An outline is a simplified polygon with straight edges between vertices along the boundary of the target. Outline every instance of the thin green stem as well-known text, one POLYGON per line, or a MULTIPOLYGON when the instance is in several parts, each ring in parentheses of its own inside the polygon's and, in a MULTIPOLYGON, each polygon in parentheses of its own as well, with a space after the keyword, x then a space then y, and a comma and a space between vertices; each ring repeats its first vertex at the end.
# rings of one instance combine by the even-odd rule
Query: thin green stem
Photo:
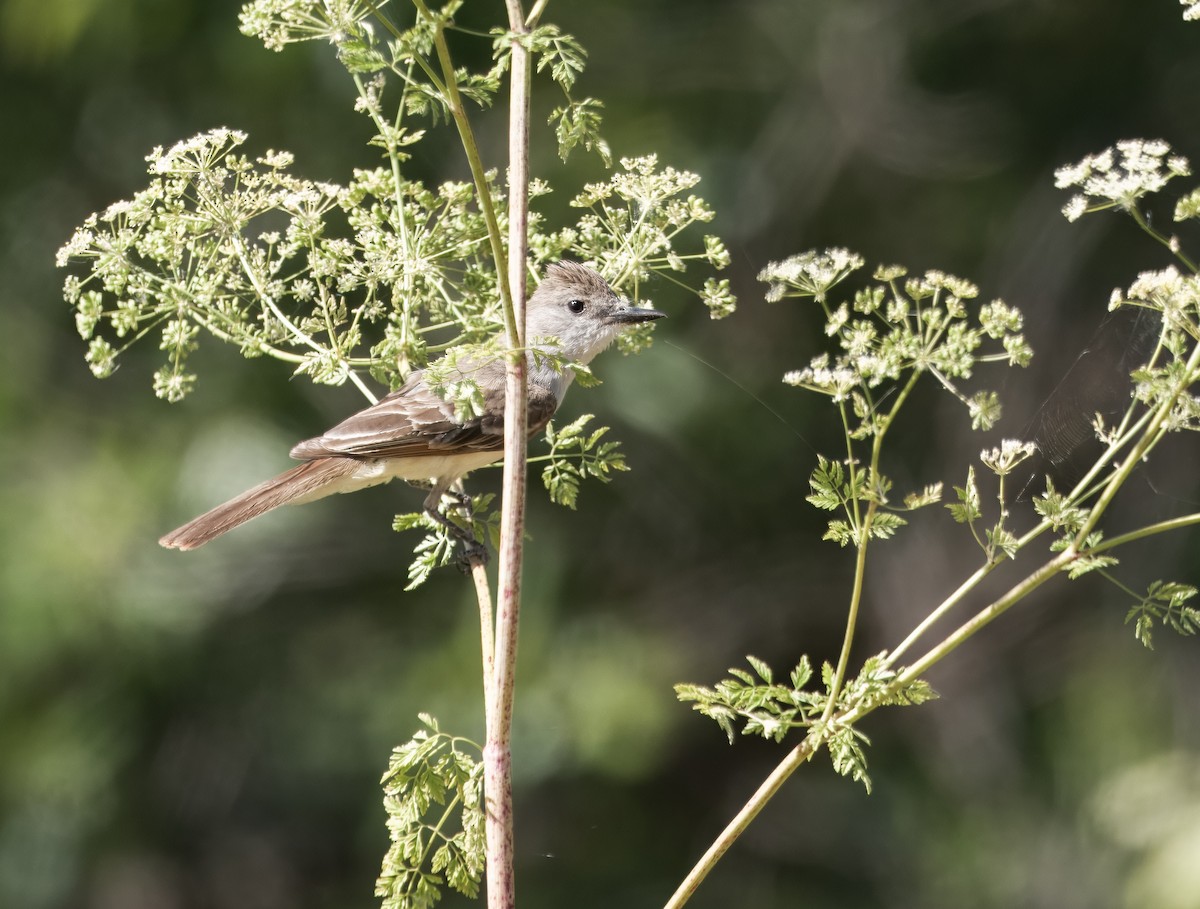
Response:
POLYGON ((1136 601, 1142 599, 1141 594, 1136 592, 1111 573, 1103 569, 1097 569, 1096 573, 1102 577, 1125 594, 1136 601))
MULTIPOLYGON (((1075 547, 1068 547, 1013 587, 1002 596, 980 611, 915 662, 904 667, 891 687, 894 689, 913 682, 934 665, 942 660, 968 639, 1060 572, 1079 556, 1075 547)), ((848 714, 845 722, 859 718, 848 714)))
POLYGON ((1195 525, 1200 523, 1200 513, 1194 513, 1162 521, 1104 540, 1089 549, 1089 554, 1099 554, 1137 540, 1144 539, 1159 534, 1195 525))
MULTIPOLYGON (((956 606, 992 572, 1005 560, 995 559, 984 564, 969 577, 949 596, 938 605, 897 647, 892 649, 884 661, 884 665, 889 667, 894 665, 901 654, 905 652, 934 625, 956 606)), ((1018 552, 1038 537, 1052 526, 1050 520, 1044 520, 1018 539, 1015 548, 1018 552)))
MULTIPOLYGON (((809 732, 803 741, 787 754, 739 811, 692 869, 663 909, 681 909, 722 857, 793 773, 818 750, 830 726, 848 726, 867 716, 886 702, 886 698, 878 698, 863 706, 857 706, 823 717, 818 729, 809 732)), ((1072 548, 1050 560, 960 627, 916 662, 899 673, 889 688, 894 691, 910 684, 980 630, 1064 569, 1078 555, 1072 548)))
MULTIPOLYGON (((424 825, 429 834, 429 840, 423 844, 420 856, 412 865, 412 870, 419 871, 424 865, 438 837, 444 841, 448 839, 441 831, 461 801, 461 796, 457 794, 448 801, 442 815, 434 825, 424 825)), ((410 875, 405 892, 410 894, 414 892, 420 879, 419 875, 410 875)))
MULTIPOLYGON (((858 461, 855 456, 847 410, 844 402, 838 402, 838 409, 843 428, 846 445, 846 461, 848 477, 848 486, 851 491, 857 488, 858 461)), ((861 529, 861 517, 859 509, 860 500, 852 491, 849 500, 843 507, 853 528, 857 531, 861 529)))
POLYGON ((884 661, 884 665, 889 667, 951 609, 959 603, 1000 564, 999 560, 987 562, 966 579, 962 584, 917 625, 901 643, 890 651, 884 661))
POLYGON ((1145 428, 1141 430, 1137 440, 1103 489, 1075 537, 1075 547, 1081 547, 1089 534, 1094 530, 1102 516, 1123 484, 1164 435, 1166 423, 1179 398, 1193 383, 1200 367, 1200 345, 1196 345, 1191 352, 1182 375, 1171 394, 1163 399, 1156 408, 1148 412, 1150 418, 1145 428))
POLYGON ((865 578, 866 560, 871 522, 877 509, 877 503, 873 500, 869 503, 860 534, 853 585, 841 650, 829 694, 829 699, 822 717, 823 720, 828 720, 835 708, 844 680, 850 658, 865 578))
POLYGON ((1152 238, 1168 249, 1178 260, 1194 273, 1198 271, 1197 265, 1184 253, 1177 243, 1173 242, 1171 238, 1159 232, 1153 228, 1140 210, 1135 206, 1127 210, 1138 225, 1152 238))
MULTIPOLYGON (((451 58, 442 23, 432 14, 424 0, 412 0, 420 14, 435 22, 434 43, 444 81, 445 101, 458 130, 476 190, 477 200, 486 223, 493 258, 498 276, 508 275, 508 259, 486 172, 459 89, 455 69, 451 58)), ((506 331, 510 347, 519 347, 521 342, 509 286, 503 279, 497 282, 500 291, 506 331)))
POLYGON ((665 905, 663 909, 680 909, 691 897, 702 882, 723 856, 780 789, 790 776, 816 752, 821 744, 811 732, 802 742, 790 751, 752 795, 691 870, 665 905))
MULTIPOLYGON (((386 148, 390 163, 397 232, 401 247, 412 260, 419 259, 419 249, 414 246, 405 205, 404 192, 405 181, 401 169, 401 159, 394 144, 389 139, 386 148)), ((401 350, 404 351, 402 367, 407 372, 407 351, 410 343, 412 291, 414 278, 411 269, 404 269, 400 277, 399 290, 402 298, 401 339, 401 350)), ((394 124, 385 123, 375 104, 366 104, 365 107, 375 126, 379 136, 387 137, 400 129, 405 108, 405 99, 411 83, 411 62, 409 75, 403 79, 404 85, 394 124)), ((355 72, 353 78, 361 99, 368 99, 368 92, 361 76, 355 72)), ((372 5, 371 10, 377 17, 386 22, 379 10, 372 5)))
POLYGON ((536 0, 525 20, 525 24, 530 30, 536 27, 546 7, 548 6, 549 0, 536 0))
MULTIPOLYGON (((297 338, 317 352, 325 353, 329 351, 299 328, 279 307, 273 297, 259 280, 258 276, 247 256, 244 245, 238 238, 233 242, 244 271, 262 302, 281 323, 297 338)), ((377 403, 377 398, 345 360, 339 357, 339 361, 345 369, 348 377, 368 400, 372 404, 377 403)))
MULTIPOLYGON (((853 643, 865 579, 866 555, 870 538, 872 521, 879 505, 876 491, 872 490, 866 514, 861 524, 856 525, 858 530, 858 550, 852 591, 842 645, 823 719, 827 721, 832 714, 844 683, 853 643)), ((879 466, 883 442, 887 431, 914 388, 921 373, 914 371, 894 402, 886 417, 880 423, 874 436, 871 461, 867 479, 868 483, 879 482, 879 466)), ((853 480, 855 465, 850 457, 851 489, 855 485, 853 480)), ((844 404, 841 408, 844 425, 846 420, 844 404)), ((857 516, 857 499, 855 499, 855 513, 857 516)), ((846 439, 849 445, 849 432, 846 439)))
MULTIPOLYGON (((232 344, 242 345, 244 342, 214 323, 198 310, 192 309, 188 315, 215 337, 232 344)), ((293 353, 274 346, 264 341, 255 340, 254 345, 254 350, 278 360, 299 365, 307 359, 302 355, 293 353)))

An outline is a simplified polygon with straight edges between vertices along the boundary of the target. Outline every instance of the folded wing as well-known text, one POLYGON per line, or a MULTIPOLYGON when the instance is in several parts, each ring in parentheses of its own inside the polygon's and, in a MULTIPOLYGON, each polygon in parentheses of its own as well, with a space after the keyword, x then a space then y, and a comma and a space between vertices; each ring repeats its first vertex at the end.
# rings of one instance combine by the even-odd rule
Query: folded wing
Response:
MULTIPOLYGON (((360 458, 403 458, 498 450, 503 448, 504 379, 502 362, 495 361, 479 367, 473 377, 485 391, 484 414, 459 421, 454 405, 434 393, 423 381, 423 371, 414 372, 401 387, 373 405, 353 415, 318 437, 301 442, 291 450, 291 457, 303 460, 334 456, 360 458)), ((528 421, 530 434, 540 431, 554 414, 557 404, 550 390, 532 383, 528 389, 528 421)))

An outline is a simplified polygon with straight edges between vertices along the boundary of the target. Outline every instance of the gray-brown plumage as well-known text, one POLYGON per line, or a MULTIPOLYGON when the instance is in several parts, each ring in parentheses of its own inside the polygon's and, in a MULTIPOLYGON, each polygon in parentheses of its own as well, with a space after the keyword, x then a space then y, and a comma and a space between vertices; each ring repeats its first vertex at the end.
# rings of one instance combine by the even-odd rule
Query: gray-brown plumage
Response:
MULTIPOLYGON (((427 386, 423 369, 413 372, 400 388, 317 437, 296 444, 290 455, 305 462, 247 491, 169 533, 158 542, 165 547, 192 550, 251 519, 281 505, 303 503, 335 493, 354 491, 394 479, 429 480, 434 484, 423 506, 431 515, 444 522, 438 509, 443 495, 461 475, 499 459, 503 452, 505 367, 501 357, 484 360, 461 359, 450 379, 471 379, 484 396, 482 414, 462 421, 456 416, 455 407, 427 386)), ((662 317, 660 312, 630 306, 616 295, 599 274, 577 263, 563 262, 551 266, 527 304, 526 331, 531 345, 564 360, 586 365, 627 326, 662 317)), ((554 414, 575 374, 569 367, 559 367, 543 356, 529 359, 527 418, 530 436, 542 430, 554 414)))

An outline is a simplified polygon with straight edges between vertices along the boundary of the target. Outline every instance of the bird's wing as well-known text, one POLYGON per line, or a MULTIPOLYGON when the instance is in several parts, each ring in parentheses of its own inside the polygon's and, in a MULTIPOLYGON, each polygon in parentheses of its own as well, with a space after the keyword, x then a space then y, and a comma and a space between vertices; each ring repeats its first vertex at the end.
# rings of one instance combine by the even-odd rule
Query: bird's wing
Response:
MULTIPOLYGON (((497 451, 503 448, 503 415, 504 397, 503 363, 495 362, 479 368, 496 374, 485 376, 475 373, 475 378, 485 390, 484 414, 461 421, 456 415, 454 405, 434 393, 424 382, 421 371, 413 373, 401 388, 325 432, 322 436, 301 442, 292 449, 291 456, 303 460, 327 456, 397 458, 452 454, 459 452, 497 451)), ((556 411, 557 403, 551 390, 532 383, 528 391, 528 419, 530 435, 543 428, 556 411)))

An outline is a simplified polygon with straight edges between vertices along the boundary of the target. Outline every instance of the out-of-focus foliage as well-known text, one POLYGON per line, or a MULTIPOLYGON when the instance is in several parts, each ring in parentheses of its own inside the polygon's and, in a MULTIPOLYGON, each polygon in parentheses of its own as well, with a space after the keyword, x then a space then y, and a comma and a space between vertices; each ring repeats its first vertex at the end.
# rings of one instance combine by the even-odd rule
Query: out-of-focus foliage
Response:
MULTIPOLYGON (((784 666, 800 651, 833 659, 849 557, 818 541, 824 526, 792 506, 808 494, 809 464, 831 437, 779 375, 817 350, 802 314, 755 304, 762 265, 809 247, 851 245, 872 260, 945 268, 1022 308, 1036 360, 1000 391, 1006 413, 988 447, 1019 432, 1102 321, 1110 290, 1170 258, 1121 217, 1064 222, 1053 170, 1128 135, 1164 136, 1184 155, 1200 154, 1200 36, 1172 3, 914 3, 759 0, 743 4, 618 1, 551 6, 556 21, 590 50, 579 95, 605 98, 605 134, 615 157, 652 154, 701 175, 727 246, 739 312, 716 326, 661 282, 646 289, 670 316, 651 355, 600 364, 601 387, 571 390, 560 419, 594 412, 619 433, 631 471, 582 499, 577 510, 533 508, 516 725, 519 887, 524 906, 594 906, 659 903, 773 761, 766 742, 730 749, 671 694, 679 678, 714 678, 748 652, 784 666)), ((180 410, 145 394, 158 352, 137 353, 102 386, 89 373, 52 257, 76 224, 142 185, 146 150, 219 126, 250 128, 266 147, 292 150, 306 179, 323 181, 382 159, 339 71, 315 41, 276 56, 236 32, 238 2, 9 0, 0 3, 0 113, 11 132, 0 171, 3 353, 0 386, 0 906, 340 906, 366 903, 388 841, 376 780, 421 709, 437 714, 446 728, 477 733, 478 623, 469 591, 449 574, 408 595, 390 515, 421 494, 389 489, 291 510, 189 558, 157 550, 161 531, 286 465, 286 449, 359 404, 350 391, 279 382, 272 365, 204 348, 194 354, 203 382, 180 410)), ((694 905, 1112 906, 1195 906, 1195 861, 1178 847, 1200 818, 1195 642, 1158 634, 1148 655, 1121 624, 1129 604, 1092 575, 1009 616, 929 679, 942 699, 870 724, 872 798, 815 766, 797 777, 699 894, 694 905)), ((945 545, 924 521, 925 509, 872 571, 864 600, 865 653, 889 646, 978 554, 973 543, 945 545)), ((950 401, 897 441, 896 481, 914 489, 932 452, 964 465, 980 450, 950 401)), ((1128 555, 1140 574, 1194 583, 1195 538, 1181 537, 1128 555)), ((1194 444, 1182 440, 1152 469, 1153 503, 1195 497, 1194 444)), ((428 185, 467 178, 453 145, 434 139, 414 166, 428 185)), ((566 166, 581 184, 605 179, 596 158, 575 154, 566 166)), ((559 160, 552 126, 534 152, 546 164, 559 160)), ((545 119, 564 101, 548 93, 533 102, 545 119)))

